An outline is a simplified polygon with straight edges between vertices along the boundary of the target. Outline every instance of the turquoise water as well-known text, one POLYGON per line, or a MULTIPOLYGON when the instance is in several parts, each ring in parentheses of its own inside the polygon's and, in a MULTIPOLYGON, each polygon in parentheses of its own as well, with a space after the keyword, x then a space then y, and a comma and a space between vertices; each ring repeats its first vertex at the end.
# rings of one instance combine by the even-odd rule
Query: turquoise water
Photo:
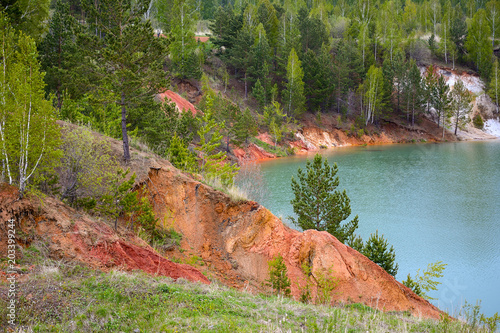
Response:
MULTIPOLYGON (((339 189, 345 189, 350 199, 353 214, 359 215, 359 233, 365 240, 377 229, 394 246, 399 267, 397 278, 401 282, 409 274, 414 275, 419 268, 423 270, 430 263, 440 260, 448 264, 438 290, 429 294, 439 300, 432 302, 453 315, 457 315, 465 300, 471 304, 480 299, 482 312, 489 316, 500 310, 500 141, 435 144, 401 145, 358 147, 321 151, 330 163, 338 163, 340 183, 339 189)), ((288 216, 294 215, 290 202, 292 196, 290 180, 299 167, 305 168, 306 158, 313 158, 312 154, 308 156, 296 156, 262 162, 260 166, 267 189, 266 197, 261 203, 286 222, 288 216)))

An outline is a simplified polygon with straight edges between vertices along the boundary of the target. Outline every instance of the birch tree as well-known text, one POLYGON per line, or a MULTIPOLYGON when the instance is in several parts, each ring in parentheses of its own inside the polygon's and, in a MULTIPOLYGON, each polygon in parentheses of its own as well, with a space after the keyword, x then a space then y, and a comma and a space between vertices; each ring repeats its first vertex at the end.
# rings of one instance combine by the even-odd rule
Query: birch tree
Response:
POLYGON ((369 122, 374 123, 376 111, 380 106, 382 102, 383 87, 383 80, 382 69, 372 65, 368 71, 367 78, 363 84, 365 91, 364 97, 365 109, 364 118, 365 116, 365 123, 367 126, 369 122))
POLYGON ((55 121, 55 112, 49 101, 45 100, 43 74, 40 70, 35 42, 32 38, 22 33, 16 37, 4 15, 0 13, 1 39, 0 106, 0 145, 2 161, 2 180, 19 187, 20 197, 23 197, 29 183, 33 181, 39 171, 58 159, 59 129, 55 121))
POLYGON ((304 93, 304 84, 303 80, 304 74, 302 68, 301 62, 298 57, 295 49, 292 49, 288 58, 287 73, 287 78, 286 89, 283 98, 287 105, 288 111, 288 115, 300 116, 304 111, 305 100, 304 93))

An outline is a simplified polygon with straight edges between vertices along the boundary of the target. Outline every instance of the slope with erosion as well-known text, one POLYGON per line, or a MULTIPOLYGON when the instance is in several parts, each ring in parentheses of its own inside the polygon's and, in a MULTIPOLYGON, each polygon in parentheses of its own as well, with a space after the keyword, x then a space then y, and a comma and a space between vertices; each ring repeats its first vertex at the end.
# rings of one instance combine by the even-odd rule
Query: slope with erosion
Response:
POLYGON ((331 269, 338 284, 332 295, 333 302, 361 303, 386 311, 410 311, 413 315, 439 319, 441 311, 418 296, 360 253, 341 243, 329 233, 312 230, 301 232, 286 227, 282 221, 256 202, 248 201, 235 202, 227 195, 195 180, 166 163, 159 163, 140 184, 140 191, 148 193, 158 217, 169 216, 169 221, 183 236, 182 247, 201 257, 207 270, 227 285, 254 291, 267 291, 266 282, 268 275, 268 261, 280 253, 284 258, 292 284, 292 295, 297 299, 308 278, 301 269, 303 262, 311 267, 312 294, 313 299, 317 292, 316 281, 331 269))
MULTIPOLYGON (((292 284, 292 295, 297 299, 309 280, 311 284, 312 299, 317 293, 316 282, 330 270, 338 283, 332 294, 332 302, 361 303, 385 311, 407 311, 416 316, 439 318, 441 311, 418 296, 364 256, 343 244, 328 233, 311 230, 301 232, 288 228, 265 208, 252 201, 234 201, 229 196, 202 183, 174 168, 169 162, 154 155, 132 149, 130 167, 137 175, 136 190, 150 198, 157 216, 164 226, 168 223, 183 235, 180 252, 189 253, 200 261, 199 265, 206 275, 215 277, 226 285, 258 292, 268 292, 268 261, 280 253, 284 258, 292 284), (305 262, 311 269, 311 277, 306 276, 301 268, 305 262)), ((13 218, 16 223, 19 245, 26 247, 36 240, 44 242, 52 258, 82 262, 102 270, 117 268, 128 270, 140 269, 146 272, 208 283, 206 277, 198 270, 188 265, 175 263, 163 257, 134 234, 121 227, 117 233, 103 221, 99 221, 71 208, 52 198, 45 198, 42 203, 35 199, 17 200, 17 193, 12 187, 4 186, 0 192, 0 217, 3 222, 0 229, 2 239, 6 239, 8 219, 13 218)), ((116 156, 121 156, 121 146, 119 141, 106 138, 116 156)), ((168 250, 166 255, 172 259, 177 252, 168 250)), ((3 243, 0 251, 2 255, 6 254, 6 247, 3 243)))
MULTIPOLYGON (((175 263, 161 256, 144 241, 129 231, 116 232, 110 226, 68 206, 56 199, 49 197, 42 199, 25 197, 20 200, 17 189, 2 183, 0 189, 0 239, 4 240, 8 239, 8 223, 10 219, 14 220, 17 244, 25 248, 29 247, 34 241, 46 244, 50 258, 80 262, 94 268, 106 271, 115 268, 126 270, 142 270, 150 274, 166 276, 176 279, 182 278, 195 282, 210 283, 208 279, 198 270, 188 265, 175 263)), ((3 259, 7 257, 7 242, 0 242, 0 254, 3 259)), ((5 272, 1 272, 0 278, 5 279, 5 272)), ((18 252, 18 260, 22 252, 18 252)))

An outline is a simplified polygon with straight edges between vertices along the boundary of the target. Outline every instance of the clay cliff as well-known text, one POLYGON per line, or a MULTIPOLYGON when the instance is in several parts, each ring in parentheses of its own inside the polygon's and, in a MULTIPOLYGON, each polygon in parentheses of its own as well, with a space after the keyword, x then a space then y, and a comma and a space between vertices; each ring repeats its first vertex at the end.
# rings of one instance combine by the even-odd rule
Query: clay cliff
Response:
MULTIPOLYGON (((255 292, 269 291, 266 281, 268 277, 268 261, 280 253, 284 258, 292 284, 292 295, 297 299, 307 280, 312 282, 312 300, 317 293, 315 281, 330 270, 339 283, 332 295, 332 303, 361 303, 385 311, 408 311, 416 316, 439 318, 441 312, 428 302, 419 297, 361 254, 340 242, 329 233, 310 230, 300 232, 285 226, 282 221, 256 202, 248 201, 234 201, 229 196, 206 185, 173 167, 168 161, 132 150, 132 160, 128 166, 137 174, 136 190, 144 195, 148 195, 161 224, 167 227, 173 227, 182 234, 181 251, 167 251, 166 256, 172 258, 180 253, 201 258, 200 269, 204 270, 206 275, 214 277, 226 285, 255 292), (307 277, 301 268, 305 262, 311 269, 311 277, 307 277)), ((98 269, 107 270, 115 267, 127 270, 140 269, 150 273, 209 283, 208 279, 198 270, 186 264, 176 264, 158 253, 142 240, 124 228, 117 233, 105 223, 66 206, 58 200, 46 197, 41 203, 37 198, 17 200, 18 194, 12 187, 4 186, 0 189, 0 239, 6 239, 8 218, 15 219, 19 232, 18 240, 22 246, 28 246, 36 239, 44 241, 47 245, 51 257, 80 261, 98 269)), ((118 141, 109 139, 113 150, 119 155, 121 146, 118 141)), ((6 243, 0 244, 0 254, 6 255, 6 243)))
MULTIPOLYGON (((0 183, 0 240, 6 240, 8 231, 7 220, 14 219, 17 244, 27 248, 35 240, 41 241, 48 246, 49 257, 80 262, 101 270, 107 270, 114 268, 129 270, 142 270, 150 274, 168 276, 174 279, 183 278, 194 282, 211 283, 199 270, 188 265, 175 263, 161 256, 157 252, 141 239, 130 232, 118 233, 105 223, 92 218, 67 206, 58 200, 48 197, 41 201, 36 198, 28 198, 18 199, 18 191, 13 187, 0 183)), ((1 241, 0 246, 0 256, 5 258, 7 254, 7 242, 1 241)))
MULTIPOLYGON (((311 268, 312 275, 310 280, 314 280, 331 269, 339 283, 332 296, 333 302, 357 302, 386 311, 408 311, 417 316, 439 318, 441 311, 418 296, 360 253, 345 245, 328 233, 311 230, 300 232, 287 227, 267 209, 255 202, 249 201, 235 202, 223 193, 192 179, 170 165, 161 163, 150 170, 148 178, 140 184, 140 189, 149 195, 157 216, 170 216, 170 222, 183 236, 183 247, 192 249, 193 253, 200 256, 209 270, 227 285, 254 291, 266 290, 265 284, 268 277, 268 261, 280 253, 284 258, 292 284, 292 294, 295 298, 299 297, 301 287, 305 285, 307 278, 301 268, 305 261, 311 268)), ((312 289, 313 298, 317 291, 314 285, 312 289)))

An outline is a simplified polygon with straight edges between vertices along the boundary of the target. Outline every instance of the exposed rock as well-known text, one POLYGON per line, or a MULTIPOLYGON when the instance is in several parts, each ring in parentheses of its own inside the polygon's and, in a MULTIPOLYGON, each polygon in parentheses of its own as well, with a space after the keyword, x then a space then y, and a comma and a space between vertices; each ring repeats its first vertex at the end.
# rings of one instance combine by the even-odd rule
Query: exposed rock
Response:
MULTIPOLYGON (((289 228, 279 219, 257 203, 250 201, 235 203, 226 195, 188 177, 172 167, 166 165, 159 170, 151 170, 148 179, 142 183, 142 188, 147 188, 157 216, 173 216, 176 229, 183 234, 183 247, 194 249, 218 278, 227 285, 257 291, 266 290, 265 284, 268 277, 268 261, 278 254, 282 254, 288 269, 288 275, 292 281, 292 294, 297 299, 300 293, 299 286, 305 286, 306 278, 301 268, 302 262, 311 264, 313 280, 331 268, 334 276, 340 282, 332 296, 333 302, 359 302, 386 311, 408 311, 417 316, 438 318, 441 312, 435 307, 415 294, 363 255, 343 244, 330 234, 311 230, 300 232, 289 228)), ((318 292, 313 284, 312 292, 313 296, 318 292)))
MULTIPOLYGON (((140 269, 151 274, 168 276, 174 279, 182 278, 195 282, 211 283, 206 277, 196 269, 188 265, 175 263, 162 257, 144 241, 131 233, 119 235, 109 226, 103 222, 98 222, 54 199, 49 197, 45 198, 42 203, 36 199, 24 198, 18 201, 18 191, 12 187, 2 184, 0 190, 0 239, 7 240, 7 223, 8 219, 14 219, 16 227, 17 243, 22 246, 28 246, 36 239, 42 239, 47 244, 50 256, 56 259, 76 260, 102 270, 117 268, 128 270, 140 269)), ((6 258, 7 250, 7 242, 0 242, 0 255, 6 258)))

